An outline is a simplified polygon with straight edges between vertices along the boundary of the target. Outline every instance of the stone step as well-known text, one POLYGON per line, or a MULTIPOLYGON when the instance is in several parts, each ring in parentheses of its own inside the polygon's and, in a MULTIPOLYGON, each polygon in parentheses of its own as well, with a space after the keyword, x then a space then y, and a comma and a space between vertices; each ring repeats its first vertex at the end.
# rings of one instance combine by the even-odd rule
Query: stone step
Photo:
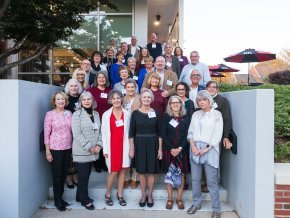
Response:
MULTIPOLYGON (((89 196, 94 199, 98 201, 104 201, 104 198, 106 190, 106 180, 108 173, 98 173, 92 172, 89 183, 89 196)), ((154 187, 153 198, 157 200, 158 199, 163 200, 167 199, 166 185, 163 181, 164 177, 164 174, 157 175, 154 187)), ((125 199, 131 199, 135 201, 141 199, 141 195, 140 184, 136 189, 128 188, 124 189, 123 195, 125 199)), ((76 190, 76 186, 74 189, 68 189, 65 185, 64 198, 70 201, 75 201, 76 190)), ((192 176, 189 174, 187 179, 189 186, 188 190, 184 190, 183 195, 183 200, 191 200, 192 198, 191 188, 191 184, 190 180, 192 176)), ((227 190, 221 186, 219 187, 220 199, 222 201, 227 201, 227 190)), ((209 193, 202 193, 202 200, 210 201, 210 197, 209 193)), ((116 187, 116 181, 112 191, 112 196, 116 196, 117 192, 116 187)), ((51 186, 49 189, 49 196, 51 200, 53 197, 53 190, 51 186)), ((173 192, 173 197, 176 197, 176 191, 173 192)))

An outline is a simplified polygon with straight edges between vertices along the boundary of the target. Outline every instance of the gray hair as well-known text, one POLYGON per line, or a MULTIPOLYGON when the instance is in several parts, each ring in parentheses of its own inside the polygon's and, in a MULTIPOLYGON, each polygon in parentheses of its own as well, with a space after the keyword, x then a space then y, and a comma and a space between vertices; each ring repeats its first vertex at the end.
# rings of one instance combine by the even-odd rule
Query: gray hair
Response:
POLYGON ((130 78, 126 80, 125 83, 125 89, 127 85, 128 84, 132 83, 137 90, 137 84, 135 80, 131 78, 130 78))
POLYGON ((82 99, 87 96, 89 96, 92 100, 92 109, 95 110, 97 106, 97 104, 94 98, 90 92, 86 91, 84 91, 80 96, 78 102, 78 106, 74 109, 79 110, 81 110, 82 106, 82 99))
POLYGON ((154 96, 151 90, 147 88, 145 88, 143 87, 139 96, 139 99, 141 103, 142 104, 141 100, 143 96, 144 93, 149 93, 151 97, 151 104, 154 100, 154 96))
POLYGON ((191 51, 190 54, 191 56, 193 52, 194 53, 198 55, 199 57, 199 52, 197 51, 191 51))
POLYGON ((134 57, 129 57, 127 60, 128 63, 129 61, 134 60, 136 63, 136 58, 134 57))
POLYGON ((70 86, 73 82, 74 83, 78 85, 78 94, 81 94, 83 90, 82 85, 75 79, 73 78, 71 79, 67 82, 65 86, 64 91, 66 94, 71 94, 69 93, 70 91, 70 86))
POLYGON ((121 99, 121 104, 123 104, 124 98, 124 97, 120 90, 114 89, 115 90, 111 90, 109 93, 108 98, 108 104, 111 104, 112 106, 112 100, 114 96, 114 95, 118 95, 121 99))
POLYGON ((104 86, 109 87, 110 85, 110 83, 106 72, 102 70, 100 71, 95 75, 94 86, 97 87, 98 86, 98 82, 97 81, 98 77, 100 74, 104 75, 104 76, 106 80, 106 85, 104 86))
POLYGON ((174 115, 174 114, 171 108, 171 103, 173 99, 179 99, 177 100, 181 103, 181 107, 179 113, 180 117, 182 117, 186 115, 186 110, 185 105, 180 97, 176 95, 172 96, 171 96, 169 100, 167 105, 166 112, 169 116, 173 117, 174 115))
POLYGON ((198 92, 196 98, 196 103, 199 107, 198 100, 205 99, 207 99, 209 101, 211 108, 214 102, 212 97, 209 92, 205 90, 202 90, 198 92))

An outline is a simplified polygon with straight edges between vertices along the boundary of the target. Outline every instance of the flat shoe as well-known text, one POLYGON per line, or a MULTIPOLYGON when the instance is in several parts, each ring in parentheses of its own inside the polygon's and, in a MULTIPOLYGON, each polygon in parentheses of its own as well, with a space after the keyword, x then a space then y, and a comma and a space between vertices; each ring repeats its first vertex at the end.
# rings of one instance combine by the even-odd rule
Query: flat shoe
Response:
POLYGON ((221 213, 216 211, 214 211, 212 215, 212 218, 220 218, 221 217, 221 213))
POLYGON ((147 199, 146 197, 144 202, 142 202, 142 199, 140 200, 139 205, 141 207, 145 207, 147 200, 147 199))
POLYGON ((182 200, 176 200, 177 205, 178 209, 183 210, 184 209, 184 205, 182 200))
POLYGON ((67 208, 63 205, 56 207, 59 211, 65 211, 66 209, 67 208))
POLYGON ((167 200, 166 207, 166 209, 172 209, 173 207, 173 200, 167 200))
POLYGON ((90 210, 94 210, 95 208, 93 204, 94 203, 90 203, 86 205, 81 205, 83 206, 87 209, 90 210))
POLYGON ((201 209, 201 208, 200 204, 199 206, 192 205, 187 211, 188 214, 194 214, 197 210, 201 209))
POLYGON ((147 199, 147 207, 153 207, 154 203, 153 198, 151 204, 147 199))

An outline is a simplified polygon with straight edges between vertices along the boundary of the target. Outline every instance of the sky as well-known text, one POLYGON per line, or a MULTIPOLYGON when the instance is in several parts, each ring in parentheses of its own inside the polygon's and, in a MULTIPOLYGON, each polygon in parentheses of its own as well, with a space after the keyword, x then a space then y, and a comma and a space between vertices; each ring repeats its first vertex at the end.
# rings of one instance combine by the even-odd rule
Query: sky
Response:
POLYGON ((185 26, 184 25, 185 53, 188 57, 191 50, 197 50, 200 54, 200 61, 209 65, 213 65, 221 63, 240 69, 242 73, 247 73, 247 64, 224 62, 223 58, 242 51, 247 48, 253 48, 257 50, 272 52, 278 54, 284 49, 290 49, 290 11, 289 13, 290 4, 290 0, 199 0, 184 0, 187 4, 184 12, 185 26))

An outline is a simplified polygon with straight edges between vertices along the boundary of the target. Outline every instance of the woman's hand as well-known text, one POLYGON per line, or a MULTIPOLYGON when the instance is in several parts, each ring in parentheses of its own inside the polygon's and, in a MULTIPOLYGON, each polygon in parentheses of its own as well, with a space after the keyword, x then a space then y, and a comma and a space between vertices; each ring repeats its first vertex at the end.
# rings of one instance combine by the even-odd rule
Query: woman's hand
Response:
POLYGON ((162 150, 163 149, 158 149, 158 154, 157 158, 160 160, 162 160, 163 155, 162 150))
POLYGON ((228 138, 224 138, 223 140, 223 144, 226 149, 230 149, 232 146, 232 144, 228 138))
POLYGON ((196 156, 200 154, 200 152, 196 146, 194 145, 192 145, 191 147, 191 151, 195 156, 196 154, 196 156))
POLYGON ((108 158, 108 154, 104 154, 104 157, 107 158, 108 158))
POLYGON ((97 145, 94 150, 95 154, 99 153, 101 149, 101 146, 97 145))
POLYGON ((52 162, 53 159, 51 153, 46 153, 46 158, 48 162, 52 162))
POLYGON ((199 151, 199 156, 201 156, 208 152, 211 148, 207 147, 202 149, 199 151))
POLYGON ((175 157, 178 155, 180 155, 178 154, 182 151, 181 150, 180 148, 174 148, 176 149, 171 149, 171 155, 175 157))
POLYGON ((130 147, 129 152, 129 156, 131 159, 134 158, 134 148, 130 147))

